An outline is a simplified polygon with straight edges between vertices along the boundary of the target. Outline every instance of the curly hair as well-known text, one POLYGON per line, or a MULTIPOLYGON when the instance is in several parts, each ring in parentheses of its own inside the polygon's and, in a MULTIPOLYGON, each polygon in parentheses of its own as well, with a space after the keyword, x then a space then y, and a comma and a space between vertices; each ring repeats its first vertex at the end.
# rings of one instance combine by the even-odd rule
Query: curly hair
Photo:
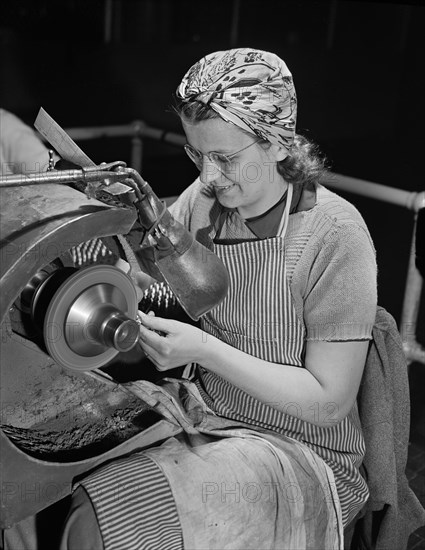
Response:
POLYGON ((303 188, 312 189, 318 184, 327 171, 326 160, 320 151, 318 146, 304 136, 299 134, 295 134, 293 144, 289 155, 284 160, 277 163, 277 171, 286 181, 296 185, 302 186, 303 188))
MULTIPOLYGON (((304 136, 299 134, 295 134, 294 141, 289 155, 284 160, 277 163, 277 172, 288 182, 309 189, 314 189, 327 170, 325 157, 321 153, 317 145, 304 136)), ((175 112, 184 120, 195 123, 210 119, 221 118, 219 114, 215 111, 207 104, 197 101, 182 101, 174 107, 175 112)), ((269 142, 265 141, 259 144, 265 148, 270 146, 269 142)), ((242 132, 252 136, 252 134, 241 129, 242 132)))

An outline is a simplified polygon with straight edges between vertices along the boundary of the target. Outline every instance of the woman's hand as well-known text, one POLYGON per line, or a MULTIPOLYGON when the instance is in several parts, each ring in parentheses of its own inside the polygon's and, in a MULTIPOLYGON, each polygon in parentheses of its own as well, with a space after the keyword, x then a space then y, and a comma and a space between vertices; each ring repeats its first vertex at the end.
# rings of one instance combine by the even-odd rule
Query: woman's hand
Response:
POLYGON ((164 371, 187 364, 187 363, 200 361, 206 344, 206 333, 200 329, 189 324, 173 320, 156 317, 150 314, 148 316, 139 310, 138 315, 141 322, 139 342, 146 355, 155 365, 159 371, 164 371))

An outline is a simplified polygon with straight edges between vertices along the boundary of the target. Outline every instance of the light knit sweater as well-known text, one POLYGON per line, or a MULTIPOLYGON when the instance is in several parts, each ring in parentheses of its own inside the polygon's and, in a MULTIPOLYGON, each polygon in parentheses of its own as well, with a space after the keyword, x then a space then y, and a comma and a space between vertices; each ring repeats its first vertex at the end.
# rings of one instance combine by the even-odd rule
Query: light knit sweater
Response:
MULTIPOLYGON (((292 296, 299 319, 305 326, 307 340, 325 340, 329 341, 370 339, 375 318, 377 301, 376 270, 376 256, 371 238, 363 218, 352 204, 319 184, 316 190, 315 204, 307 210, 298 211, 290 215, 288 228, 285 238, 286 265, 292 296)), ((186 226, 202 244, 212 249, 211 233, 222 210, 215 198, 211 186, 202 184, 198 179, 184 191, 170 209, 175 218, 186 226)))

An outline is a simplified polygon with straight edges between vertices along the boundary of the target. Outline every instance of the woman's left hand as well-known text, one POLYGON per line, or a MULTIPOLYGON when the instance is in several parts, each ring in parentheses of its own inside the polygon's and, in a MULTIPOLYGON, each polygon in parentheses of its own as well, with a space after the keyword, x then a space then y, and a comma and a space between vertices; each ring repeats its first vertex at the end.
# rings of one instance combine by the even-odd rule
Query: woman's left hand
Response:
POLYGON ((202 356, 203 348, 206 344, 206 340, 207 334, 199 328, 186 323, 145 314, 139 310, 138 315, 141 322, 139 341, 142 348, 146 355, 155 365, 159 371, 164 371, 187 364, 191 362, 199 362, 202 356))

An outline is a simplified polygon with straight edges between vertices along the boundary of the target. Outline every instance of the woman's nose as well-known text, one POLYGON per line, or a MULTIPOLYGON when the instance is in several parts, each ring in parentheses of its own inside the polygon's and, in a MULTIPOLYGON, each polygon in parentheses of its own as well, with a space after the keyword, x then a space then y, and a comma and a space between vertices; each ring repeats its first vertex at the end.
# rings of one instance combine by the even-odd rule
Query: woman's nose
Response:
POLYGON ((205 184, 215 180, 219 177, 221 173, 217 165, 207 157, 204 155, 200 175, 201 182, 205 184))

